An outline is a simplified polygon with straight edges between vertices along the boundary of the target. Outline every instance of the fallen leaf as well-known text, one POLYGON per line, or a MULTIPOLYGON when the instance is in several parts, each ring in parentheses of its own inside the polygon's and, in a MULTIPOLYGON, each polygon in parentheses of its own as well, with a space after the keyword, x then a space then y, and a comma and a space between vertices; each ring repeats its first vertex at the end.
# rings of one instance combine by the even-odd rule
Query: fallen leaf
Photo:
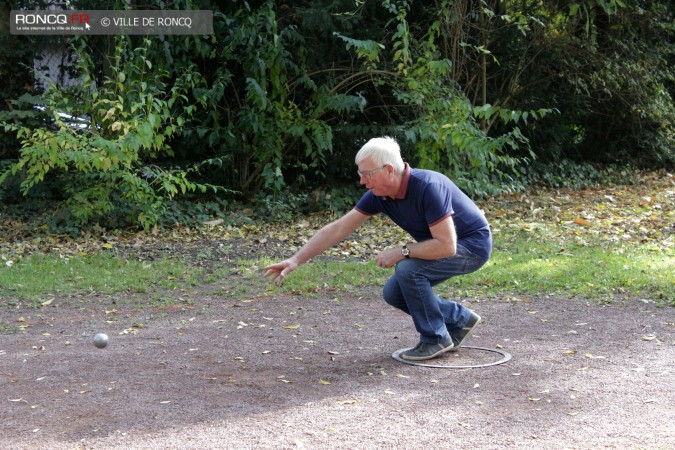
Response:
POLYGON ((589 221, 581 218, 575 218, 574 221, 574 223, 580 225, 589 227, 593 224, 589 221))
POLYGON ((202 222, 202 224, 207 226, 208 227, 212 228, 219 225, 223 223, 224 220, 222 219, 217 219, 215 220, 214 220, 202 222))
POLYGON ((289 325, 281 327, 284 329, 296 329, 300 327, 300 325, 296 324, 292 325, 289 325))
POLYGON ((318 382, 319 384, 324 385, 331 385, 332 383, 328 381, 321 379, 318 382))

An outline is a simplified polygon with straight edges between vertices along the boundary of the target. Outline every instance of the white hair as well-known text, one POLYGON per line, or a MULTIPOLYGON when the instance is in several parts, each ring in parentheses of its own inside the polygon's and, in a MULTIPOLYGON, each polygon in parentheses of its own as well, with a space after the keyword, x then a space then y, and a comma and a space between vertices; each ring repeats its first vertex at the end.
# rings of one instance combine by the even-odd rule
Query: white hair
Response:
POLYGON ((370 158, 378 166, 383 166, 387 164, 391 164, 397 173, 403 173, 405 166, 400 152, 400 148, 396 140, 390 137, 385 136, 383 137, 373 138, 361 147, 355 158, 355 163, 358 164, 365 159, 370 158))

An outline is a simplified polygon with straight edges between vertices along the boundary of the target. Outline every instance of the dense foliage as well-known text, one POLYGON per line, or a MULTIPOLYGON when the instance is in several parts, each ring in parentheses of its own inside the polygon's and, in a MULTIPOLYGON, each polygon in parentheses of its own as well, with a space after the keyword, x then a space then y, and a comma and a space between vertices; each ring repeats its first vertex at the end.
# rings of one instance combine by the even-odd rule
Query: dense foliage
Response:
MULTIPOLYGON (((353 153, 370 137, 392 134, 401 142, 405 159, 418 166, 443 171, 473 195, 491 195, 504 190, 517 190, 539 175, 551 179, 569 163, 627 163, 669 167, 675 160, 675 108, 673 104, 673 5, 667 1, 585 0, 578 2, 519 0, 439 0, 432 2, 405 0, 230 1, 150 0, 136 8, 213 9, 214 33, 210 36, 91 37, 71 39, 63 67, 83 82, 69 87, 48 83, 45 92, 29 92, 33 77, 30 64, 50 42, 31 37, 0 35, 0 52, 26 64, 0 65, 3 77, 17 81, 1 87, 4 103, 0 108, 5 133, 0 140, 5 199, 18 190, 32 197, 47 183, 53 198, 65 200, 73 220, 84 223, 152 225, 168 215, 167 200, 180 193, 199 192, 216 185, 273 204, 278 196, 317 190, 322 198, 342 199, 334 187, 354 179, 353 153), (63 119, 64 113, 87 121, 83 128, 63 119)), ((42 6, 45 2, 25 1, 5 2, 5 9, 42 6)), ((102 9, 101 2, 71 1, 73 9, 102 9)), ((126 8, 124 0, 108 1, 106 8, 126 8)))

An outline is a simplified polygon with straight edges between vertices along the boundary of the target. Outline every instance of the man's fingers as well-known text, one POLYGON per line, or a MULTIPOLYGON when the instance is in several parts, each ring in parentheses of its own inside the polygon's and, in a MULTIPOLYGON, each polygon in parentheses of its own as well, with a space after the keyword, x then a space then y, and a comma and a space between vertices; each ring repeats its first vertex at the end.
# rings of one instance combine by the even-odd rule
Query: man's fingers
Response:
POLYGON ((263 274, 263 278, 271 277, 270 278, 270 283, 275 283, 280 286, 282 283, 285 276, 286 269, 281 270, 277 269, 268 269, 264 275, 263 274))
MULTIPOLYGON (((273 274, 278 273, 278 271, 272 269, 268 269, 264 275, 263 274, 263 278, 267 278, 269 276, 273 274)), ((272 279, 276 278, 277 277, 273 277, 272 279)))
POLYGON ((296 265, 286 261, 279 263, 270 265, 264 268, 266 271, 262 278, 270 277, 270 283, 276 282, 277 285, 281 286, 286 275, 295 269, 296 265))

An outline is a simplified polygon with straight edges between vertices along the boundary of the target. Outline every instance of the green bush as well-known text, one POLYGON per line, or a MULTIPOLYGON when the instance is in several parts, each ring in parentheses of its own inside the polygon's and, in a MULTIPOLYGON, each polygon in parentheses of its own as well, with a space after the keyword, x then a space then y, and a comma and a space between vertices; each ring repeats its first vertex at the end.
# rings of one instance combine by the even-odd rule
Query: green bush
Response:
POLYGON ((146 55, 152 43, 147 38, 139 48, 133 48, 130 38, 118 37, 116 53, 110 68, 111 75, 100 86, 95 82, 93 61, 84 41, 78 41, 79 46, 73 50, 79 55, 78 63, 82 84, 66 90, 51 84, 42 98, 52 121, 38 128, 5 123, 5 130, 15 132, 23 144, 19 159, 0 176, 0 184, 17 175, 21 177, 21 191, 27 195, 33 188, 49 179, 62 188, 69 209, 78 224, 87 224, 117 217, 122 222, 150 227, 159 221, 164 211, 164 201, 177 195, 196 190, 206 191, 207 186, 190 180, 189 176, 196 168, 184 169, 153 164, 158 159, 172 154, 170 140, 182 125, 188 122, 199 105, 189 99, 188 92, 201 83, 201 76, 191 67, 185 67, 182 76, 170 81, 165 70, 157 69, 146 55))

